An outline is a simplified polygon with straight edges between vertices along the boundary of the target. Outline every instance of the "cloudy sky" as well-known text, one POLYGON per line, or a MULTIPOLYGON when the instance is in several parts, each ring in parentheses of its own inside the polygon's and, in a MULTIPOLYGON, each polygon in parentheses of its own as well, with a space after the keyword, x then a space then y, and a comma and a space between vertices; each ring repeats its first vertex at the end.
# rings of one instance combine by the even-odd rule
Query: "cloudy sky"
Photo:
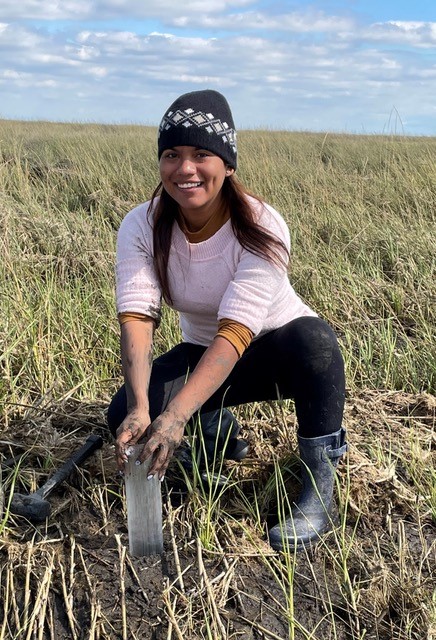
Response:
POLYGON ((276 0, 0 0, 0 118, 61 120, 66 121, 157 124, 168 105, 181 93, 202 88, 222 90, 231 104, 238 128, 261 127, 297 130, 321 130, 360 133, 394 133, 436 135, 436 0, 276 0))

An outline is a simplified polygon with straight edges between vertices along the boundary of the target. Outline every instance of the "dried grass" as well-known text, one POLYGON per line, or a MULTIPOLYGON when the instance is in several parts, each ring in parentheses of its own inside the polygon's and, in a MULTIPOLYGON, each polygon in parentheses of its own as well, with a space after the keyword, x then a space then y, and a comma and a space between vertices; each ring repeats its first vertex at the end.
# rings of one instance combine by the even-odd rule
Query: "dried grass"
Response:
MULTIPOLYGON (((289 458, 289 436, 284 426, 291 427, 295 418, 289 408, 281 407, 282 427, 276 446, 263 447, 261 459, 234 463, 237 484, 222 494, 219 508, 210 513, 208 502, 198 489, 182 492, 176 464, 165 484, 165 552, 163 558, 137 559, 126 553, 125 505, 122 486, 117 477, 109 442, 71 481, 52 495, 53 514, 47 526, 30 527, 10 515, 0 539, 0 590, 3 621, 0 626, 0 638, 193 638, 295 638, 320 640, 325 638, 403 640, 431 639, 433 630, 436 545, 431 510, 435 507, 418 465, 434 470, 435 402, 431 395, 367 391, 348 397, 345 421, 351 448, 339 471, 341 513, 336 531, 307 553, 285 559, 271 550, 265 540, 265 524, 273 507, 273 494, 258 501, 263 530, 241 498, 241 490, 249 503, 261 495, 274 471, 274 461, 281 459, 286 484, 296 482, 286 474, 289 458), (201 543, 202 527, 206 519, 211 518, 208 546, 201 543)), ((40 412, 40 422, 33 411, 27 434, 22 428, 21 444, 29 447, 16 483, 28 487, 31 476, 38 485, 51 470, 38 466, 49 457, 53 468, 82 441, 90 426, 103 432, 102 408, 70 401, 61 408, 45 406, 40 412)), ((262 421, 244 425, 244 435, 253 443, 261 437, 262 421)), ((12 468, 5 468, 6 495, 12 468)), ((266 404, 257 408, 266 415, 273 409, 266 404)), ((12 442, 12 434, 6 431, 4 441, 12 442)))

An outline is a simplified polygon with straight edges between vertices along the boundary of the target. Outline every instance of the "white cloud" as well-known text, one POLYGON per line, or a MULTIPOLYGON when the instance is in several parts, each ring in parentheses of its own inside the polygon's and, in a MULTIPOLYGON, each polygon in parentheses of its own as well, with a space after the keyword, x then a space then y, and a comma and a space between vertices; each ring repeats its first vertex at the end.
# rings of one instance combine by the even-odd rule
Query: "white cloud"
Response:
POLYGON ((209 11, 209 6, 208 9, 197 14, 187 13, 179 17, 167 18, 167 23, 179 27, 215 29, 224 29, 230 31, 250 30, 273 31, 286 31, 298 33, 307 33, 320 32, 325 33, 343 31, 347 32, 355 26, 355 22, 351 19, 337 16, 328 16, 322 12, 309 11, 304 13, 300 12, 292 12, 275 15, 258 11, 248 11, 236 14, 217 15, 209 11))
POLYGON ((421 48, 432 48, 436 46, 436 22, 420 22, 390 21, 383 23, 374 23, 369 29, 364 32, 364 37, 368 40, 382 42, 386 44, 391 44, 408 45, 421 48))
POLYGON ((2 72, 1 73, 0 75, 5 78, 15 79, 19 79, 24 78, 29 76, 31 74, 21 73, 20 73, 14 70, 8 69, 7 69, 2 72))
POLYGON ((87 46, 83 46, 75 48, 69 46, 65 48, 70 51, 74 51, 78 58, 84 61, 93 59, 100 56, 99 51, 95 47, 87 46))
POLYGON ((62 55, 58 55, 49 53, 35 52, 30 55, 29 60, 40 64, 45 66, 47 65, 54 66, 59 65, 74 66, 78 66, 81 64, 79 60, 72 59, 62 55))
POLYGON ((0 19, 11 20, 97 20, 117 18, 147 18, 158 17, 163 18, 169 15, 180 15, 185 13, 206 12, 213 13, 226 11, 230 8, 240 7, 252 4, 254 0, 207 0, 207 6, 204 0, 155 0, 138 0, 133 2, 128 0, 1 0, 0 7, 0 19))
MULTIPOLYGON (((417 77, 426 79, 429 78, 436 78, 436 65, 431 68, 421 70, 417 69, 414 73, 415 73, 417 77)), ((436 109, 436 104, 435 107, 436 109)))
POLYGON ((7 69, 0 73, 0 83, 5 84, 5 81, 13 80, 15 87, 22 88, 30 88, 34 87, 49 88, 53 88, 57 86, 57 82, 52 79, 40 79, 36 78, 30 73, 18 72, 14 70, 7 69))
POLYGON ((14 24, 3 24, 0 30, 0 56, 6 56, 10 52, 16 49, 25 50, 32 49, 36 47, 44 46, 45 38, 34 31, 28 29, 14 24))
POLYGON ((0 7, 0 17, 9 21, 26 19, 27 20, 35 19, 38 20, 59 20, 84 18, 88 18, 91 14, 92 4, 86 0, 62 0, 62 2, 55 0, 20 0, 19 2, 15 0, 2 0, 0 7))
POLYGON ((36 81, 35 86, 51 88, 55 88, 58 84, 57 82, 51 79, 47 79, 47 80, 36 81))

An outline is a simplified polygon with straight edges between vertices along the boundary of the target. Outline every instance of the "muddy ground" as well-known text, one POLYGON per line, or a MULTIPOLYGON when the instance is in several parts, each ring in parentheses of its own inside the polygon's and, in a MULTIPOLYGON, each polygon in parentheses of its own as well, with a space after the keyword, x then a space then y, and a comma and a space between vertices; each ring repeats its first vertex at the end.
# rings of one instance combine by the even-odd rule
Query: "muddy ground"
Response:
POLYGON ((304 638, 346 640, 380 640, 431 639, 430 593, 435 586, 435 529, 429 512, 416 506, 420 499, 402 461, 415 434, 430 465, 434 463, 435 400, 430 396, 370 392, 348 399, 345 422, 351 447, 339 470, 340 488, 346 498, 347 511, 337 516, 342 525, 321 543, 293 558, 272 552, 266 541, 266 529, 277 519, 274 492, 261 505, 259 520, 252 518, 241 497, 242 493, 251 505, 274 475, 272 452, 282 456, 290 495, 297 495, 296 458, 286 450, 295 445, 292 413, 258 411, 256 428, 244 423, 244 435, 251 443, 251 455, 233 467, 238 489, 231 485, 213 504, 213 526, 208 529, 203 489, 187 487, 179 466, 174 463, 163 486, 164 524, 164 554, 136 559, 129 556, 123 483, 115 471, 112 445, 105 432, 104 407, 71 403, 67 406, 31 411, 5 426, 0 438, 5 508, 13 485, 21 492, 40 486, 47 477, 47 469, 55 469, 92 431, 105 436, 103 448, 78 472, 51 495, 52 514, 44 525, 32 525, 10 514, 4 517, 0 539, 0 639, 134 639, 149 640, 217 638, 270 639, 304 638), (390 465, 378 450, 390 453, 390 465), (284 435, 283 418, 290 430, 284 435))

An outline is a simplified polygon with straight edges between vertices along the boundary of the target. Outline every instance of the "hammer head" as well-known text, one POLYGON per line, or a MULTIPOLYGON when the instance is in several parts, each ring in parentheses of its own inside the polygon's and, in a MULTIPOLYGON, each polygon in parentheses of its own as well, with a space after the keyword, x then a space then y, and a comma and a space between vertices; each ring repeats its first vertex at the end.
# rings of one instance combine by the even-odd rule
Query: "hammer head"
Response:
POLYGON ((50 514, 50 503, 36 493, 29 495, 19 494, 17 493, 13 495, 10 507, 10 511, 15 514, 24 517, 31 522, 40 523, 44 522, 50 514))

